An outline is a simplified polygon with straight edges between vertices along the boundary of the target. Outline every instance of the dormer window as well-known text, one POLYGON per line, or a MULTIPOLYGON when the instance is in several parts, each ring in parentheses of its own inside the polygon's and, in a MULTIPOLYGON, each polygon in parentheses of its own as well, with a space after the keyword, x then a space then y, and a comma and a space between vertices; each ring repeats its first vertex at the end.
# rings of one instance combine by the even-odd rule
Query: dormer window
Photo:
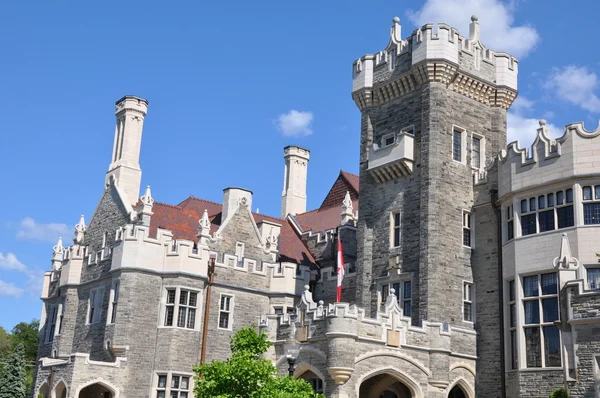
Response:
POLYGON ((238 242, 236 244, 236 252, 237 262, 236 260, 237 267, 242 268, 244 267, 243 261, 244 253, 244 243, 238 242))
POLYGON ((395 138, 396 138, 394 133, 387 135, 382 138, 382 147, 384 147, 392 145, 395 143, 395 138))

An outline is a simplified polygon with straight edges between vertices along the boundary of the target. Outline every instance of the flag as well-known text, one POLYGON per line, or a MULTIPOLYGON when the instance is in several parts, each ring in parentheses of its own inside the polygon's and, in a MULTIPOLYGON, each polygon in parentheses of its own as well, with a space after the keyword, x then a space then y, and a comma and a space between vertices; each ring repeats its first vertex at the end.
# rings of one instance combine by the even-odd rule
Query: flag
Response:
POLYGON ((337 293, 336 302, 340 302, 342 295, 342 281, 344 277, 345 271, 344 260, 343 256, 342 243, 340 238, 338 234, 338 241, 337 264, 337 293))

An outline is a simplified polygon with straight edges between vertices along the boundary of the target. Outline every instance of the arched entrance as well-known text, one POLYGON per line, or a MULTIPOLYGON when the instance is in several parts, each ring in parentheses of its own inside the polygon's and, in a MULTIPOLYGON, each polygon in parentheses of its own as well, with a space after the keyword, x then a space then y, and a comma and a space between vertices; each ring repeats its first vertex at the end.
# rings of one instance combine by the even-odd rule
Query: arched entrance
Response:
POLYGON ((100 383, 96 383, 83 388, 80 392, 77 398, 115 398, 114 391, 111 389, 100 383))
POLYGON ((47 383, 44 383, 40 388, 37 396, 41 396, 43 398, 49 398, 49 387, 47 383))
POLYGON ((455 385, 451 390, 448 396, 448 398, 467 398, 467 395, 459 385, 455 385))
POLYGON ((297 378, 303 379, 307 381, 312 386, 314 391, 317 393, 324 393, 324 384, 322 379, 316 374, 310 370, 307 370, 298 377, 297 378))
POLYGON ((359 398, 413 398, 414 396, 409 388, 403 383, 395 377, 389 374, 383 373, 385 374, 379 374, 366 380, 361 383, 359 393, 359 398))
POLYGON ((62 381, 55 387, 53 398, 65 398, 67 397, 67 393, 66 386, 62 381))

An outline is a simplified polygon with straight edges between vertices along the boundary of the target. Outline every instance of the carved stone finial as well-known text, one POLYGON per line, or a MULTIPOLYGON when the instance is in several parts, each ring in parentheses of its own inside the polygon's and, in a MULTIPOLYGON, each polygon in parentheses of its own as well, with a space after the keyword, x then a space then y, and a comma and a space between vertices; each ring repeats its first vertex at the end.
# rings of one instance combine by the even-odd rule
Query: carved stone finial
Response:
POLYGON ((347 191, 345 195, 345 197, 342 203, 342 209, 341 213, 342 221, 342 225, 345 225, 354 220, 353 207, 353 205, 351 197, 349 191, 347 191))
POLYGON ((478 21, 478 17, 474 14, 471 18, 471 23, 469 29, 469 41, 474 43, 480 41, 480 27, 478 21))
POLYGON ((154 199, 152 198, 150 186, 149 185, 146 187, 145 194, 140 198, 144 206, 148 206, 152 207, 154 203, 154 199))
POLYGON ((60 236, 57 243, 53 248, 52 264, 52 268, 54 272, 60 270, 62 263, 63 259, 64 249, 62 239, 60 236))
POLYGON ((87 229, 84 219, 84 215, 81 215, 79 222, 75 226, 74 243, 78 244, 82 243, 84 238, 84 234, 87 229))
POLYGON ((393 22, 392 26, 390 30, 390 45, 394 44, 397 45, 402 43, 401 30, 401 25, 399 24, 400 20, 397 16, 393 18, 393 22))
POLYGON ((208 235, 210 228, 210 222, 207 209, 205 209, 201 218, 199 221, 198 234, 201 235, 208 235))
POLYGON ((578 268, 579 264, 579 260, 572 256, 571 250, 567 234, 563 232, 561 240, 561 246, 559 256, 555 258, 553 262, 555 269, 559 270, 574 270, 578 268))
POLYGON ((540 127, 545 126, 547 124, 546 120, 542 119, 538 121, 540 122, 539 123, 540 127))
POLYGON ((271 227, 269 235, 266 239, 266 242, 267 248, 273 251, 275 251, 277 248, 277 243, 278 239, 277 238, 274 234, 273 228, 271 227))

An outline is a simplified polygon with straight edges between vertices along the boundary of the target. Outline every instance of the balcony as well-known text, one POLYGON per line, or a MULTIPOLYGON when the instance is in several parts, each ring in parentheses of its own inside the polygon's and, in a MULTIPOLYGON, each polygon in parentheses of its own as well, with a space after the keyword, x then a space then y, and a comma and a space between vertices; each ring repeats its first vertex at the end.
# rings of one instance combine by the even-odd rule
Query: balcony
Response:
POLYGON ((373 147, 369 151, 368 170, 376 181, 377 183, 381 183, 397 179, 412 174, 414 163, 414 135, 403 132, 396 134, 394 143, 380 148, 373 147))

